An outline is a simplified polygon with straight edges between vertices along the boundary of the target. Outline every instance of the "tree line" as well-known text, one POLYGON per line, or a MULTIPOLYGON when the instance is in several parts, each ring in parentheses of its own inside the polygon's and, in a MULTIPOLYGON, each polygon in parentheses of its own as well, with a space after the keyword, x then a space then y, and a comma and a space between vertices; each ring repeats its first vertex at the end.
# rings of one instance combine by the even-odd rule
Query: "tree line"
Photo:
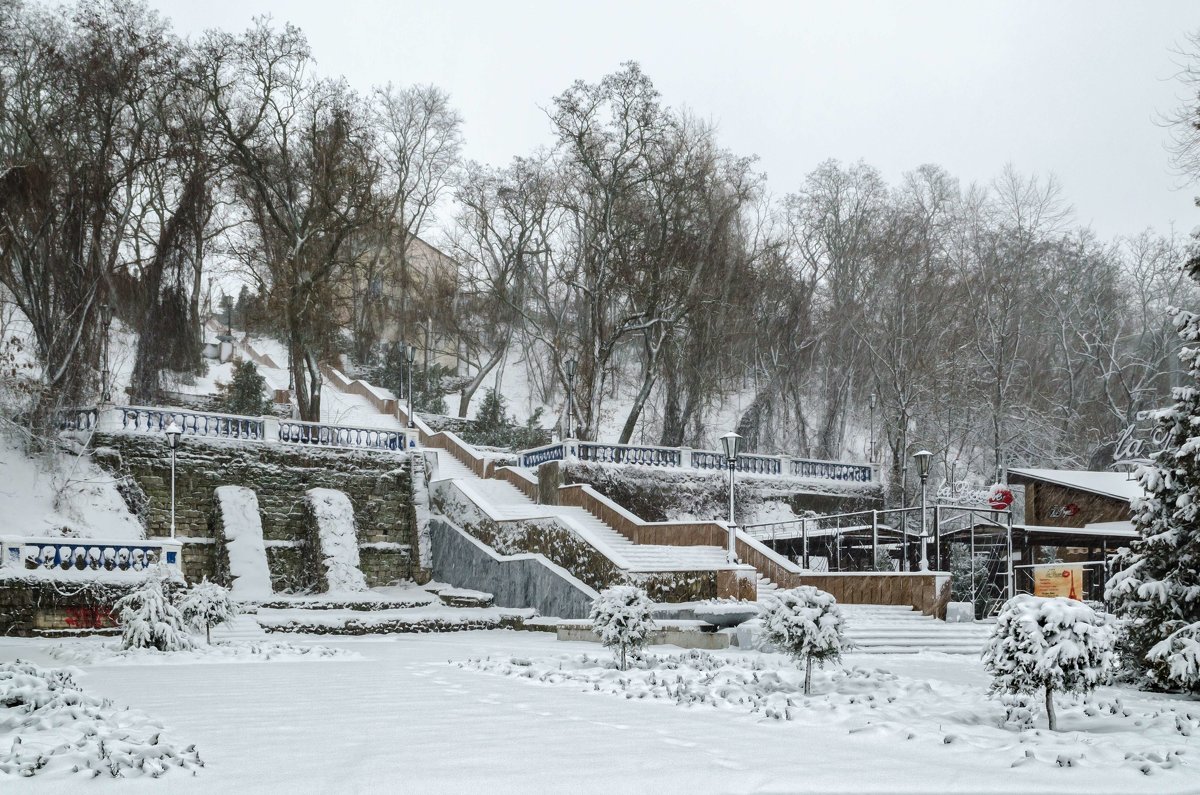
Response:
POLYGON ((523 361, 539 402, 564 405, 568 362, 575 362, 573 429, 586 439, 615 428, 614 441, 701 446, 733 426, 755 450, 828 458, 873 456, 891 468, 894 488, 906 487, 910 452, 929 447, 946 478, 996 479, 1011 464, 1103 467, 1119 432, 1165 400, 1179 368, 1166 308, 1195 304, 1197 286, 1181 270, 1193 240, 1152 231, 1105 242, 1074 221, 1057 181, 1007 167, 987 184, 965 184, 938 165, 920 165, 891 183, 869 164, 824 161, 782 197, 771 193, 754 157, 728 150, 714 124, 668 105, 636 62, 593 82, 575 81, 545 108, 550 142, 498 166, 464 161, 462 117, 437 86, 378 86, 364 92, 319 71, 302 31, 262 20, 243 32, 210 31, 192 41, 179 38, 159 15, 139 3, 87 0, 60 10, 0 0, 0 286, 32 330, 38 369, 36 415, 96 399, 105 304, 140 335, 130 399, 152 402, 169 374, 194 370, 215 276, 234 271, 249 288, 257 319, 283 340, 300 417, 320 419, 321 362, 342 353, 364 370, 388 360, 388 325, 410 340, 428 332, 452 341, 464 368, 459 410, 510 361, 523 361), (432 235, 459 266, 451 284, 434 284, 408 260, 412 239, 432 235))

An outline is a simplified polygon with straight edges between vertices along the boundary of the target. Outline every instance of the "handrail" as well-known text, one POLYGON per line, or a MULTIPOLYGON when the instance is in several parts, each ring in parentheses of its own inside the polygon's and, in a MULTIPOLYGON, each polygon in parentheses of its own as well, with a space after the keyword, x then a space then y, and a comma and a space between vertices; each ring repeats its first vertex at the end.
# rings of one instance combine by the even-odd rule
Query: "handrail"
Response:
POLYGON ((261 440, 265 439, 265 427, 264 418, 169 408, 138 406, 122 406, 116 408, 121 414, 121 426, 123 430, 164 432, 173 421, 183 434, 210 437, 261 440))

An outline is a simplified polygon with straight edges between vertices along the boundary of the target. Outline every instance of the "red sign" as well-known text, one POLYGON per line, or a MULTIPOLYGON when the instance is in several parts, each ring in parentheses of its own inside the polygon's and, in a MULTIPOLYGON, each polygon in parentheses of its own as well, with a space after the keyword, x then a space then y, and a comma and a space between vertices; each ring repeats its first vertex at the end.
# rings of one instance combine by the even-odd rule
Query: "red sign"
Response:
POLYGON ((1005 510, 1009 508, 1014 500, 1014 496, 1011 490, 1002 485, 998 484, 992 487, 988 500, 989 506, 995 510, 1005 510))

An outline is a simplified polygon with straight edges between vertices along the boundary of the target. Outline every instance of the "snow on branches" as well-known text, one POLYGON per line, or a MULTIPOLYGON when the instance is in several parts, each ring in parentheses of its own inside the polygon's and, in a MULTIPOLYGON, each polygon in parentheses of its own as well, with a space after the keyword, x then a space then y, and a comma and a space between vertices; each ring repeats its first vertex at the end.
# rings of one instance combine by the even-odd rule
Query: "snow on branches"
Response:
POLYGON ((827 660, 837 661, 847 643, 844 637, 845 621, 833 595, 811 586, 801 586, 794 589, 780 591, 774 595, 762 618, 765 635, 771 643, 805 664, 804 694, 808 695, 811 691, 812 665, 814 661, 821 665, 827 660))
POLYGON ((171 602, 166 589, 170 571, 161 566, 154 569, 138 588, 116 602, 114 608, 122 633, 122 647, 126 649, 143 648, 153 648, 162 651, 175 651, 192 649, 195 644, 187 629, 187 623, 181 613, 171 602))
POLYGON ((1158 434, 1167 439, 1162 450, 1152 454, 1152 463, 1139 469, 1138 475, 1146 496, 1133 502, 1134 521, 1141 535, 1117 561, 1118 572, 1107 582, 1107 597, 1125 622, 1119 647, 1156 687, 1200 692, 1197 658, 1200 653, 1196 639, 1200 631, 1200 403, 1200 315, 1178 310, 1173 321, 1182 343, 1178 358, 1188 369, 1189 384, 1173 389, 1174 406, 1155 413, 1158 434))
POLYGON ((1061 597, 1047 598, 1022 594, 1008 601, 999 616, 983 658, 985 667, 993 675, 992 693, 1004 695, 1044 692, 1049 727, 1052 731, 1057 729, 1053 700, 1054 692, 1089 692, 1107 680, 1115 664, 1111 631, 1103 618, 1082 602, 1061 597))
POLYGON ((604 646, 616 649, 618 666, 623 671, 628 669, 627 653, 631 650, 636 651, 648 643, 651 634, 656 626, 651 614, 652 604, 645 591, 633 586, 613 586, 602 591, 593 604, 590 617, 594 631, 599 635, 604 646))
POLYGON ((187 591, 180 602, 179 607, 183 617, 189 626, 197 630, 204 630, 207 643, 211 644, 211 628, 231 620, 239 613, 233 601, 229 590, 216 583, 210 582, 205 578, 202 582, 194 585, 187 591))

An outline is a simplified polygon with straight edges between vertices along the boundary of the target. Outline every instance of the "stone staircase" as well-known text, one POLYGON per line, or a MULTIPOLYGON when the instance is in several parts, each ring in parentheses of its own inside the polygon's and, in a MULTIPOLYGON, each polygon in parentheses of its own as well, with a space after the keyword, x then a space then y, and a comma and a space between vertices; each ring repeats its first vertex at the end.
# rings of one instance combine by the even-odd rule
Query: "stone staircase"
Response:
POLYGON ((213 642, 239 642, 265 640, 267 634, 251 614, 240 614, 230 621, 213 628, 211 634, 213 642))
POLYGON ((883 654, 914 653, 928 651, 952 654, 981 655, 993 625, 985 623, 947 623, 904 606, 842 604, 838 605, 847 619, 847 638, 856 645, 854 652, 883 654))
POLYGON ((480 506, 485 506, 492 515, 504 521, 554 516, 622 567, 630 571, 682 571, 720 567, 726 563, 726 551, 720 546, 676 546, 636 544, 589 512, 579 507, 542 505, 535 503, 514 486, 504 480, 479 478, 447 451, 438 450, 438 469, 434 480, 454 480, 459 488, 480 506))

